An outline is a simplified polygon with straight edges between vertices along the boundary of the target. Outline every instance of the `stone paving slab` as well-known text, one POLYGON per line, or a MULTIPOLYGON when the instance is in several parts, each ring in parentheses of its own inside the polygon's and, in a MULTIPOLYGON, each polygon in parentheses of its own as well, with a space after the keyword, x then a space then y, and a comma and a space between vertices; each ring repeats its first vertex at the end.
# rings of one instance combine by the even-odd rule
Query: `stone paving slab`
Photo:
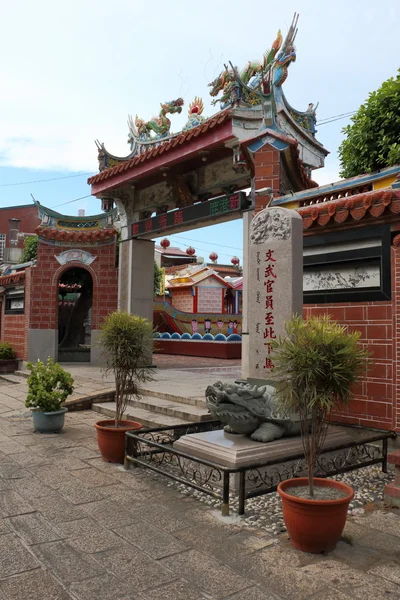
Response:
POLYGON ((33 433, 30 415, 24 408, 17 412, 0 414, 0 600, 297 600, 400 599, 400 511, 375 511, 349 519, 345 532, 351 544, 341 542, 333 553, 326 556, 307 555, 296 551, 290 546, 286 535, 274 538, 264 530, 246 527, 240 520, 227 522, 215 511, 191 498, 184 497, 160 479, 136 468, 128 472, 119 466, 103 463, 99 455, 93 424, 98 418, 89 411, 67 414, 64 434, 49 436, 33 433))

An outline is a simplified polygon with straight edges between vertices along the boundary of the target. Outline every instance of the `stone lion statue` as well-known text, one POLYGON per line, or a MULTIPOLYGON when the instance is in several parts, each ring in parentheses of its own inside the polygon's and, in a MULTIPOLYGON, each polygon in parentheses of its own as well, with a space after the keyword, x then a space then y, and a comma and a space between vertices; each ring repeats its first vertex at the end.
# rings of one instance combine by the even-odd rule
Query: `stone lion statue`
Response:
POLYGON ((206 390, 206 405, 212 417, 226 424, 224 430, 229 433, 250 435, 251 439, 260 442, 269 442, 282 437, 298 435, 300 431, 300 422, 297 415, 287 415, 280 413, 277 407, 276 392, 274 387, 267 385, 260 387, 243 384, 217 382, 213 385, 209 385, 206 390))

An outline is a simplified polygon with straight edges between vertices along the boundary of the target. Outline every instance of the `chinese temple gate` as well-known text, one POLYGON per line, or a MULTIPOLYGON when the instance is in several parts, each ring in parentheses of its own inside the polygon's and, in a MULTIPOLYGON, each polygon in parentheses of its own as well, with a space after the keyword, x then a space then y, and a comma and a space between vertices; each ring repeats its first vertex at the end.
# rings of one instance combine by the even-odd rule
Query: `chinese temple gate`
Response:
POLYGON ((203 101, 197 97, 189 104, 187 123, 179 133, 172 133, 170 115, 183 112, 182 98, 161 104, 159 115, 147 121, 138 117, 128 119, 130 152, 126 157, 113 156, 98 142, 100 172, 89 179, 93 195, 101 199, 104 210, 110 210, 116 203, 121 221, 121 236, 118 304, 121 309, 152 319, 153 307, 153 271, 154 249, 152 238, 239 218, 246 214, 245 232, 252 214, 267 206, 274 197, 316 186, 311 177, 312 170, 322 167, 327 152, 315 137, 316 114, 312 104, 302 113, 291 107, 281 88, 288 75, 288 69, 296 57, 294 43, 297 21, 296 16, 284 40, 280 32, 260 62, 250 62, 241 70, 233 66, 227 67, 209 86, 214 105, 219 105, 219 111, 209 118, 205 118, 203 101), (242 190, 250 188, 252 192, 247 196, 242 190))
POLYGON ((36 203, 42 224, 35 230, 38 235, 37 263, 25 265, 23 269, 0 278, 0 284, 4 289, 5 302, 2 318, 2 338, 10 342, 21 359, 34 361, 49 358, 70 362, 79 361, 98 363, 100 350, 96 345, 100 325, 105 316, 117 308, 116 231, 114 227, 115 211, 95 216, 75 217, 62 215, 36 203))

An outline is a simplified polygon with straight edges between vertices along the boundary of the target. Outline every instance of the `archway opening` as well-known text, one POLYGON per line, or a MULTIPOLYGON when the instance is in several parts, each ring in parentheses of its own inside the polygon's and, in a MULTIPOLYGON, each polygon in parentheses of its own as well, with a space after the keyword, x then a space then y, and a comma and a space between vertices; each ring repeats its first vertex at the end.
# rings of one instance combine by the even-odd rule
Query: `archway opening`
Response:
POLYGON ((61 275, 58 285, 58 362, 90 362, 91 330, 91 312, 93 300, 93 280, 91 274, 85 269, 77 267, 71 267, 61 275))

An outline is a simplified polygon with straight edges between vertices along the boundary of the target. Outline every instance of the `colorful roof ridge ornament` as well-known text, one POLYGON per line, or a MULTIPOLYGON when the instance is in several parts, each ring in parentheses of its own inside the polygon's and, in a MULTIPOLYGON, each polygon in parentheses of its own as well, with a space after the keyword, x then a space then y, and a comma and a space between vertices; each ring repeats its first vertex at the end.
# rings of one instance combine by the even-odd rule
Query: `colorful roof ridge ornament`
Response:
POLYGON ((290 63, 296 60, 296 53, 294 42, 297 32, 298 15, 295 13, 292 23, 284 41, 280 29, 271 48, 264 55, 262 63, 257 61, 249 61, 245 67, 240 71, 230 63, 231 69, 225 64, 225 70, 213 81, 209 84, 211 88, 210 95, 215 98, 212 102, 213 106, 219 102, 221 109, 241 103, 253 106, 262 104, 263 96, 271 95, 273 87, 281 87, 288 75, 288 70, 290 63), (222 91, 222 96, 217 97, 222 91))
POLYGON ((188 120, 182 131, 190 130, 200 125, 204 121, 204 117, 202 115, 204 108, 203 100, 196 96, 189 106, 188 115, 188 120))
POLYGON ((175 100, 161 103, 161 106, 158 117, 154 117, 148 121, 143 120, 136 115, 134 123, 131 115, 128 119, 129 133, 128 142, 132 151, 138 142, 149 142, 168 137, 170 131, 171 123, 170 119, 166 116, 168 114, 181 113, 184 102, 182 98, 178 98, 175 100))

